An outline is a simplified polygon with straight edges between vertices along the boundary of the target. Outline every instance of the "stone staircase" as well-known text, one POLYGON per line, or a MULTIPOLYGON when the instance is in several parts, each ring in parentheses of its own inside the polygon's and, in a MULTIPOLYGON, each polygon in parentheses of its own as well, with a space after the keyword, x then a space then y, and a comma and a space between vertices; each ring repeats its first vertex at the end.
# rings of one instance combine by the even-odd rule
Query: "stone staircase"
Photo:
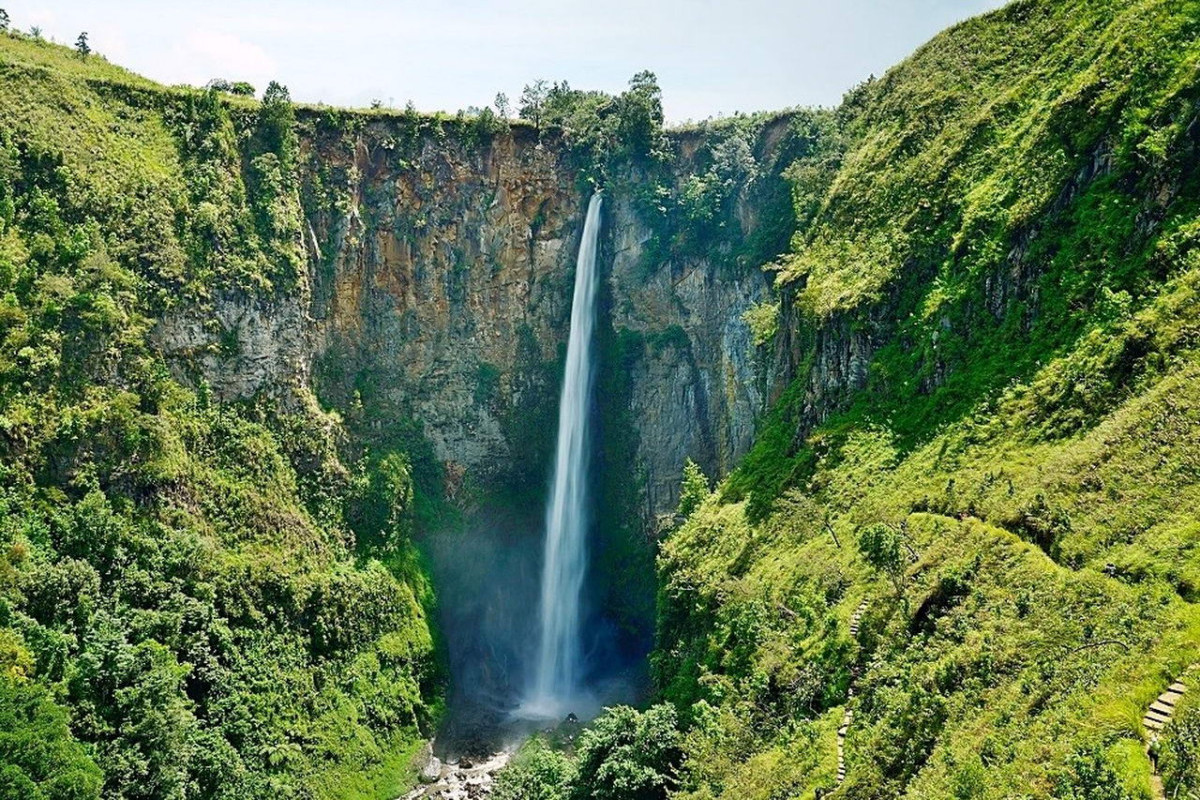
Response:
MULTIPOLYGON (((1155 701, 1151 703, 1143 717, 1142 722, 1146 737, 1148 754, 1165 726, 1170 722, 1179 699, 1186 693, 1188 687, 1180 679, 1171 684, 1155 701)), ((1152 771, 1151 780, 1151 789, 1156 800, 1166 800, 1165 789, 1155 761, 1151 758, 1152 771)))
MULTIPOLYGON (((853 711, 851 705, 855 696, 855 686, 858 676, 858 668, 856 664, 852 669, 852 679, 847 694, 847 706, 840 726, 837 732, 837 784, 841 785, 844 781, 846 772, 844 752, 845 737, 853 718, 853 711)), ((867 601, 863 600, 851 616, 849 629, 852 638, 856 640, 860 629, 860 624, 867 607, 867 601)))

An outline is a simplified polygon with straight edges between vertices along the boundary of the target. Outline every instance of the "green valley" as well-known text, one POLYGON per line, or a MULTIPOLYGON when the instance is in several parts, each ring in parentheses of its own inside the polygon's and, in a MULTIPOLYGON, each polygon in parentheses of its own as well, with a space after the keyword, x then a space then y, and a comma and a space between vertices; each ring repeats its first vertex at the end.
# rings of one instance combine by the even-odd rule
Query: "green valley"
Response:
POLYGON ((1200 1, 1019 0, 945 30, 887 73, 855 86, 836 109, 799 109, 666 126, 656 75, 641 71, 617 94, 531 84, 519 108, 439 114, 294 103, 284 86, 165 87, 83 52, 9 29, 0 35, 0 797, 29 800, 493 797, 500 800, 819 800, 825 798, 1148 800, 1200 796, 1200 1), (580 665, 543 716, 529 714, 538 618, 570 600, 580 665), (575 524, 574 594, 546 588, 556 549, 540 544, 554 500, 575 524), (589 488, 568 507, 558 493, 565 464, 589 488), (585 326, 577 313, 587 268, 597 273, 585 326))

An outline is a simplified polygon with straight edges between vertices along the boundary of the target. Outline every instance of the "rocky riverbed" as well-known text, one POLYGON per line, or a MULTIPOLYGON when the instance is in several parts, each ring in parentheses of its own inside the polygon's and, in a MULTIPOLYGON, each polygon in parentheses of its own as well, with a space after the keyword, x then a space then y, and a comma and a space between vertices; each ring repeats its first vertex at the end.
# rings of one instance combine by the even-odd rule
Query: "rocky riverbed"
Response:
POLYGON ((496 753, 482 760, 477 761, 463 756, 452 763, 443 762, 427 749, 427 761, 420 774, 422 784, 398 800, 420 800, 424 798, 440 800, 478 800, 491 796, 496 773, 508 763, 513 753, 510 749, 496 753))

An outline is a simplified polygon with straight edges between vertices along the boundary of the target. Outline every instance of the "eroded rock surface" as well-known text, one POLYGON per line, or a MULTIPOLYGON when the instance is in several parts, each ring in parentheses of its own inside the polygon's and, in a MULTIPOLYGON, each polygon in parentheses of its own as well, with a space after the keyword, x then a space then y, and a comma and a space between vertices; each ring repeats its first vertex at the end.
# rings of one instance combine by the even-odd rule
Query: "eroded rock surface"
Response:
MULTIPOLYGON (((222 400, 290 392, 296 386, 314 387, 323 402, 347 414, 362 404, 382 411, 382 417, 415 419, 445 470, 447 497, 468 508, 475 494, 506 486, 544 483, 570 308, 573 271, 587 195, 562 143, 521 128, 484 143, 430 135, 402 147, 398 123, 374 122, 350 133, 313 128, 303 143, 303 228, 310 273, 300 285, 268 301, 217 293, 211 312, 184 311, 165 319, 155 335, 181 375, 204 379, 222 400)), ((743 313, 770 293, 768 279, 754 263, 730 270, 726 252, 686 254, 647 246, 655 234, 633 202, 639 179, 635 174, 613 189, 606 210, 601 268, 610 294, 607 324, 618 335, 632 334, 639 344, 615 370, 628 371, 628 396, 601 400, 627 404, 637 462, 628 466, 647 520, 674 507, 684 460, 692 457, 710 474, 725 474, 747 449, 766 396, 764 378, 743 313)), ((673 179, 681 186, 695 167, 695 141, 681 142, 673 179)), ((748 204, 741 203, 727 224, 749 232, 759 223, 748 204)), ((760 136, 766 159, 777 131, 760 136)))

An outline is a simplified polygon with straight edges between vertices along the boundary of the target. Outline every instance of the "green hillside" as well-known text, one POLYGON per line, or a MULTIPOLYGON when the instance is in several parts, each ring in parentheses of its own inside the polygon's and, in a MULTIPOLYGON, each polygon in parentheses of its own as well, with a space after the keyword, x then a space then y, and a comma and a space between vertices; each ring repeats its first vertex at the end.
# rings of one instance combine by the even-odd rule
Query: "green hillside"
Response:
MULTIPOLYGON (((689 720, 681 796, 700 799, 834 796, 1140 798, 1151 792, 1141 715, 1156 696, 1200 658, 1197 598, 1200 489, 1200 304, 1200 4, 1185 2, 1043 2, 1019 2, 945 32, 881 79, 858 87, 839 112, 848 148, 812 222, 798 234, 778 274, 799 374, 766 423, 753 453, 662 546, 658 675, 664 693, 689 720), (821 340, 840 330, 870 347, 870 361, 859 385, 834 384, 814 410, 821 340), (853 684, 852 719, 845 736, 847 780, 837 785, 837 735, 853 684), (857 609, 864 613, 857 637, 848 628, 857 609)), ((1158 744, 1169 794, 1199 791, 1195 711, 1183 710, 1158 744)))
MULTIPOLYGON (((163 356, 162 321, 183 310, 203 321, 222 299, 305 306, 336 265, 311 263, 312 208, 330 217, 329 238, 354 237, 351 188, 369 170, 383 208, 402 184, 379 175, 450 139, 456 166, 418 176, 424 192, 501 157, 528 166, 503 192, 558 179, 537 173, 561 147, 580 192, 595 181, 636 198, 656 258, 742 270, 796 235, 772 269, 778 294, 746 315, 763 373, 785 375, 741 466, 713 486, 690 466, 678 515, 659 543, 653 704, 535 738, 499 778, 496 800, 776 800, 834 798, 1137 800, 1200 794, 1200 476, 1200 0, 1021 0, 944 32, 885 75, 851 90, 838 110, 739 119, 663 137, 657 83, 643 72, 619 98, 554 85, 541 118, 508 135, 507 119, 295 107, 275 83, 257 101, 217 91, 161 87, 110 64, 22 34, 0 34, 0 800, 395 798, 413 782, 413 755, 439 722, 446 679, 432 619, 435 589, 412 539, 420 523, 455 521, 453 476, 409 418, 371 414, 348 426, 303 384, 224 402, 193 366, 163 356), (1177 679, 1194 687, 1154 742, 1142 714, 1177 679), (750 143, 769 128, 787 167, 760 176, 750 143), (687 150, 701 174, 674 175, 687 150), (336 170, 322 170, 322 146, 338 156, 336 170), (355 139, 369 121, 397 126, 355 139), (738 219, 762 223, 748 238, 738 219), (509 155, 486 150, 498 135, 509 155)), ((216 318, 207 324, 214 358, 238 351, 216 318)), ((630 408, 603 407, 605 425, 634 427, 630 408)), ((411 241, 396 235, 391 258, 414 260, 411 241)), ((531 259, 544 205, 531 202, 531 259)), ((479 396, 501 375, 481 369, 479 396)))
POLYGON ((401 457, 363 459, 338 447, 339 422, 308 400, 217 405, 204 387, 184 389, 151 344, 156 319, 181 302, 203 307, 215 291, 269 292, 301 282, 292 108, 283 96, 258 106, 200 91, 162 89, 91 56, 85 62, 63 47, 8 34, 0 44, 0 798, 390 797, 406 786, 408 757, 430 724, 435 673, 425 608, 430 590, 406 540, 407 517, 378 509, 411 510, 412 480, 401 457), (386 545, 355 549, 356 537, 386 545))

